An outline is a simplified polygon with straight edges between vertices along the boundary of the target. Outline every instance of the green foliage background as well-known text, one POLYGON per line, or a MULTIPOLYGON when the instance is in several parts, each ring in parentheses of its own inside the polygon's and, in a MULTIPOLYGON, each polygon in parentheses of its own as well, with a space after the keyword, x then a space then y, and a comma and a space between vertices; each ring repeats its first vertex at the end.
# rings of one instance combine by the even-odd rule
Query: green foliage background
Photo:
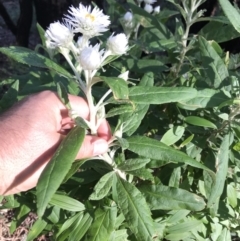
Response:
MULTIPOLYGON (((204 2, 192 0, 180 1, 169 0, 170 10, 167 6, 156 15, 151 15, 140 8, 131 0, 124 6, 113 0, 107 0, 108 6, 106 10, 112 21, 114 31, 122 27, 118 23, 128 8, 133 12, 136 22, 140 24, 139 33, 131 38, 130 44, 131 48, 128 54, 106 65, 101 75, 109 77, 118 75, 125 70, 130 70, 129 87, 122 83, 113 85, 106 77, 105 84, 96 86, 93 94, 98 100, 108 85, 112 88, 116 98, 110 98, 107 108, 107 115, 113 131, 120 123, 124 123, 123 136, 119 141, 122 148, 117 153, 115 162, 118 168, 128 174, 128 181, 122 180, 112 167, 99 160, 70 162, 66 164, 69 168, 53 168, 52 172, 46 169, 35 190, 12 196, 0 197, 6 201, 1 208, 15 208, 16 216, 11 225, 11 232, 17 227, 30 211, 38 212, 39 217, 29 232, 27 240, 31 240, 44 233, 53 232, 52 240, 122 241, 127 240, 145 241, 150 240, 176 240, 220 241, 231 240, 234 235, 240 237, 239 225, 240 177, 240 137, 239 116, 240 112, 239 85, 239 54, 228 54, 218 44, 240 36, 240 12, 226 0, 218 0, 223 10, 218 16, 207 18, 202 17, 202 12, 192 8, 204 2), (209 21, 197 35, 189 35, 189 29, 192 24, 199 21, 209 21), (58 178, 50 178, 57 174, 58 178)), ((27 95, 48 89, 56 91, 60 83, 66 88, 67 92, 76 95, 81 95, 78 87, 71 72, 65 63, 56 63, 45 56, 27 49, 15 47, 0 49, 4 53, 18 62, 32 66, 28 74, 5 79, 0 85, 8 84, 9 88, 0 101, 0 110, 5 111, 15 102, 27 95)), ((62 144, 64 148, 62 152, 55 155, 50 165, 66 163, 64 157, 79 149, 82 139, 82 128, 77 126, 69 135, 62 144), (66 146, 72 146, 70 151, 66 146)), ((39 26, 39 32, 43 37, 43 31, 39 26)))

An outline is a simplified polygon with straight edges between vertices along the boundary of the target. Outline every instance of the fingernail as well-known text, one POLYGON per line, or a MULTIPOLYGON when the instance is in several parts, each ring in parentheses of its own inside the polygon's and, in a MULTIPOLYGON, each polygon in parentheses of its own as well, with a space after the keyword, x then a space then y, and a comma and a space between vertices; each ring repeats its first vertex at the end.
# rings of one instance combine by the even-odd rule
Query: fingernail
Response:
POLYGON ((94 156, 102 154, 106 152, 108 148, 108 145, 106 141, 104 140, 96 140, 93 144, 93 155, 96 155, 94 156))

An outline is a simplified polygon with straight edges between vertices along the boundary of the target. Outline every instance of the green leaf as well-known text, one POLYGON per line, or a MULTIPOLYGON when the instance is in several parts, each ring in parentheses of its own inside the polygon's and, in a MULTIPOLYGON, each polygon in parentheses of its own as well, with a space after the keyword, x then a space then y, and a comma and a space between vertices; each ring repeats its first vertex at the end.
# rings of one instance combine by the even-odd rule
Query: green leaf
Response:
POLYGON ((116 220, 117 212, 117 208, 115 207, 107 207, 103 209, 105 210, 99 208, 95 211, 94 216, 94 220, 86 236, 86 240, 91 241, 105 241, 110 239, 111 234, 114 229, 114 225, 116 220))
POLYGON ((179 101, 178 106, 184 109, 191 110, 195 110, 199 108, 208 108, 217 107, 222 103, 229 100, 230 99, 229 97, 225 95, 223 91, 218 91, 211 89, 202 89, 204 90, 199 90, 197 91, 197 95, 193 98, 185 100, 179 101))
POLYGON ((65 210, 71 211, 74 212, 81 211, 85 210, 85 205, 80 202, 68 196, 58 194, 54 194, 49 203, 53 205, 55 205, 65 210))
POLYGON ((112 186, 113 180, 113 175, 116 173, 113 171, 104 175, 95 186, 94 189, 94 191, 89 198, 91 200, 99 200, 103 198, 107 195, 109 191, 112 186))
POLYGON ((114 77, 106 77, 100 76, 99 78, 107 84, 111 89, 113 93, 114 98, 117 99, 128 99, 129 94, 127 82, 124 80, 120 78, 114 77))
POLYGON ((188 99, 193 98, 197 95, 197 93, 196 89, 188 87, 152 87, 148 86, 140 87, 142 86, 138 86, 134 87, 129 88, 129 96, 131 101, 138 104, 161 104, 175 102, 188 99))
POLYGON ((89 213, 85 213, 84 217, 79 220, 76 226, 76 227, 70 235, 69 238, 69 240, 81 240, 82 236, 83 237, 90 227, 92 223, 93 219, 90 215, 89 213))
POLYGON ((150 163, 150 159, 142 158, 138 158, 134 159, 129 159, 122 163, 118 165, 118 169, 122 170, 123 171, 130 171, 142 168, 142 167, 146 167, 145 166, 149 161, 150 163))
MULTIPOLYGON (((76 228, 75 225, 78 222, 82 219, 83 215, 83 214, 84 213, 80 212, 75 215, 67 219, 63 224, 56 235, 57 239, 65 230, 69 230, 69 235, 70 233, 70 232, 74 230, 76 228)), ((65 234, 65 235, 69 236, 66 234, 65 234)))
POLYGON ((40 219, 36 220, 36 221, 30 229, 30 231, 28 233, 26 241, 31 241, 35 239, 44 229, 47 225, 47 222, 41 219, 40 219))
POLYGON ((222 22, 211 21, 203 27, 198 34, 199 35, 203 36, 205 39, 210 40, 214 40, 218 42, 219 43, 225 42, 239 37, 240 35, 230 23, 222 22))
POLYGON ((157 160, 161 160, 170 162, 183 163, 188 164, 188 165, 210 171, 212 173, 207 167, 188 156, 184 153, 166 145, 156 140, 148 138, 149 137, 139 136, 134 136, 127 139, 129 143, 129 150, 141 156, 157 160))
POLYGON ((129 227, 136 237, 137 241, 152 241, 153 231, 153 221, 151 217, 151 213, 146 202, 140 191, 134 186, 121 178, 117 177, 116 184, 117 202, 122 212, 129 227))
POLYGON ((223 11, 235 29, 239 32, 240 32, 240 15, 236 8, 234 7, 233 6, 229 1, 225 0, 219 0, 219 2, 223 11))
POLYGON ((161 142, 169 146, 175 143, 179 140, 180 140, 184 133, 185 129, 184 127, 180 126, 176 126, 172 128, 167 131, 163 136, 161 140, 161 142))
POLYGON ((191 231, 191 230, 197 228, 195 227, 199 225, 203 222, 196 220, 191 220, 189 221, 185 221, 185 222, 173 225, 167 228, 166 232, 170 234, 179 234, 191 231))
POLYGON ((224 62, 215 50, 208 41, 204 38, 200 36, 199 37, 199 46, 202 57, 202 65, 203 69, 201 70, 200 71, 205 78, 206 78, 206 82, 212 87, 217 88, 220 86, 224 79, 228 77, 229 75, 227 67, 224 63, 224 62))
POLYGON ((237 192, 236 188, 234 188, 230 183, 227 187, 227 198, 229 203, 233 208, 237 207, 238 202, 237 197, 237 192))
MULTIPOLYGON (((155 74, 158 74, 168 69, 164 64, 164 63, 159 60, 154 59, 137 59, 130 58, 123 60, 122 59, 121 64, 127 69, 132 69, 130 70, 136 73, 142 73, 151 72, 155 74)), ((116 63, 112 65, 117 65, 117 63, 116 63)))
POLYGON ((36 26, 40 37, 43 45, 45 46, 45 39, 46 41, 45 35, 45 31, 37 22, 36 26))
MULTIPOLYGON (((139 104, 135 105, 133 110, 132 113, 127 113, 120 115, 119 120, 124 124, 123 131, 127 134, 125 135, 131 136, 137 129, 140 125, 142 120, 145 116, 149 108, 149 104, 139 104)), ((153 86, 154 82, 154 76, 152 72, 148 72, 146 73, 145 73, 141 80, 139 84, 139 86, 153 86)))
POLYGON ((210 128, 217 129, 217 126, 211 122, 203 118, 195 116, 189 116, 184 118, 185 122, 186 122, 193 125, 198 126, 200 126, 210 128))
POLYGON ((214 204, 219 202, 219 199, 223 191, 227 174, 228 170, 229 150, 229 139, 230 137, 228 133, 227 135, 225 135, 223 139, 220 147, 216 156, 215 162, 216 172, 216 180, 212 187, 210 197, 209 195, 207 206, 210 207, 214 204))
POLYGON ((154 179, 154 178, 150 170, 151 169, 147 169, 144 167, 145 168, 141 168, 129 171, 127 171, 125 172, 134 176, 138 177, 143 180, 148 180, 153 181, 154 179))
POLYGON ((194 211, 199 211, 205 208, 205 203, 203 199, 199 196, 195 194, 189 192, 183 189, 161 185, 146 185, 139 188, 141 192, 142 192, 150 206, 151 210, 179 210, 184 209, 194 211))
POLYGON ((88 123, 87 123, 85 119, 79 116, 77 116, 74 120, 76 125, 80 127, 85 129, 89 129, 88 123))
POLYGON ((65 87, 61 82, 57 82, 57 92, 60 99, 65 106, 70 110, 71 108, 69 100, 67 91, 65 87))
POLYGON ((54 62, 51 60, 27 48, 11 46, 10 48, 4 47, 0 48, 0 52, 1 52, 11 58, 18 62, 32 66, 56 71, 58 74, 62 75, 67 78, 73 78, 73 76, 67 71, 59 65, 54 62))
POLYGON ((131 105, 123 105, 119 107, 113 108, 109 111, 108 112, 106 115, 106 118, 112 117, 118 115, 124 114, 125 113, 129 113, 133 112, 135 107, 134 107, 131 105))
POLYGON ((121 230, 117 230, 113 232, 112 233, 112 234, 109 240, 112 241, 127 241, 129 240, 128 237, 127 229, 119 229, 121 230))
POLYGON ((71 167, 71 165, 75 159, 78 152, 81 146, 85 136, 85 131, 81 128, 76 126, 76 127, 72 129, 59 146, 51 160, 47 165, 39 178, 36 190, 37 199, 38 217, 42 217, 48 203, 51 199, 53 195, 61 184, 65 177, 71 167))

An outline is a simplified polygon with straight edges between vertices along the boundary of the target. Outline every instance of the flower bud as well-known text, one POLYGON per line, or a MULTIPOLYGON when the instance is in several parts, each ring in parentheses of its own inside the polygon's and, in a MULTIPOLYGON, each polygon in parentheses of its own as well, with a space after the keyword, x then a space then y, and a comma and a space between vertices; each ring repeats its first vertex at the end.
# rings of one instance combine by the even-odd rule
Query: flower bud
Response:
POLYGON ((156 2, 156 0, 144 0, 145 4, 152 4, 156 2))
POLYGON ((120 78, 126 81, 128 80, 129 72, 130 71, 125 71, 127 72, 122 73, 117 77, 120 78))
POLYGON ((81 65, 84 70, 95 70, 99 68, 101 64, 101 52, 99 52, 99 45, 95 45, 94 47, 90 46, 83 49, 80 54, 79 61, 81 65))
POLYGON ((45 34, 47 46, 51 46, 50 48, 56 47, 59 46, 66 47, 72 42, 73 38, 73 32, 70 25, 66 23, 64 24, 59 23, 61 22, 56 22, 51 24, 50 25, 48 29, 47 29, 45 34))
POLYGON ((111 35, 108 40, 107 43, 108 50, 110 50, 112 55, 120 55, 125 54, 128 48, 128 42, 127 38, 125 34, 121 33, 122 34, 118 34, 115 36, 111 35))
POLYGON ((160 13, 160 6, 156 6, 154 9, 154 14, 156 14, 160 13))
POLYGON ((146 12, 151 13, 152 13, 153 9, 152 5, 148 4, 145 4, 144 9, 146 12))
POLYGON ((132 22, 133 18, 133 14, 132 13, 128 11, 128 12, 125 13, 124 18, 123 16, 124 21, 128 22, 132 22))

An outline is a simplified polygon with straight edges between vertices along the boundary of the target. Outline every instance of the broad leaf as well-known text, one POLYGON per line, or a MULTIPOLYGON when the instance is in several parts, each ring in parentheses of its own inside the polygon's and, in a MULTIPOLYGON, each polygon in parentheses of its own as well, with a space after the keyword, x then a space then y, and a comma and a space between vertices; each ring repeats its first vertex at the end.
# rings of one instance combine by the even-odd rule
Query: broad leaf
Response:
POLYGON ((179 210, 183 209, 195 211, 199 211, 205 208, 205 203, 203 199, 199 196, 195 194, 189 192, 183 189, 175 188, 162 185, 147 185, 139 187, 140 191, 144 194, 149 205, 152 210, 179 210))
POLYGON ((109 240, 112 232, 113 232, 117 214, 117 208, 115 207, 107 207, 103 209, 97 209, 94 214, 94 220, 89 230, 86 235, 86 240, 93 241, 104 241, 109 240))
POLYGON ((219 2, 221 6, 223 11, 235 29, 239 32, 240 32, 240 15, 236 8, 234 7, 233 6, 228 0, 219 0, 219 2))
POLYGON ((55 205, 63 209, 74 212, 81 211, 85 210, 85 208, 84 204, 83 204, 77 200, 74 199, 68 196, 58 194, 54 194, 49 203, 53 205, 55 205))
POLYGON ((198 90, 197 93, 196 97, 192 98, 187 100, 179 101, 178 106, 184 109, 191 110, 195 110, 199 108, 208 108, 217 107, 222 103, 230 99, 229 97, 225 95, 223 91, 218 91, 211 89, 204 89, 202 90, 198 90))
POLYGON ((185 222, 173 225, 167 228, 166 232, 168 232, 170 234, 179 234, 191 231, 191 230, 197 228, 195 227, 199 225, 203 222, 196 220, 193 220, 189 221, 185 221, 185 222))
POLYGON ((225 79, 229 76, 227 67, 224 62, 215 50, 208 41, 204 38, 200 36, 199 37, 199 46, 202 57, 202 65, 203 69, 201 70, 202 76, 205 76, 206 80, 210 87, 218 88, 220 86, 224 79, 225 79))
POLYGON ((112 186, 113 180, 113 176, 115 172, 110 172, 106 174, 105 174, 94 187, 94 191, 89 198, 91 200, 99 200, 103 198, 107 195, 109 191, 112 186))
POLYGON ((220 147, 216 156, 215 162, 216 172, 216 181, 212 187, 211 193, 209 198, 208 199, 208 207, 211 207, 214 203, 219 202, 219 199, 222 194, 224 187, 227 174, 228 170, 229 150, 229 139, 230 137, 228 133, 227 135, 225 135, 223 139, 220 147))
POLYGON ((161 140, 161 142, 169 146, 175 143, 183 136, 185 129, 184 127, 180 126, 176 126, 172 128, 167 131, 163 136, 161 140))
POLYGON ((43 214, 49 201, 50 201, 53 195, 57 190, 63 181, 66 175, 71 167, 71 165, 75 159, 78 152, 81 146, 85 136, 85 130, 79 127, 74 127, 70 132, 65 138, 59 146, 51 160, 47 165, 39 178, 36 190, 38 214, 40 218, 43 214))
POLYGON ((4 47, 0 48, 0 52, 1 52, 11 58, 18 62, 32 66, 56 71, 57 73, 66 77, 67 78, 73 78, 73 76, 63 68, 59 65, 57 64, 53 61, 27 48, 12 46, 8 48, 4 47))
POLYGON ((185 121, 186 122, 193 125, 198 126, 200 126, 210 128, 217 129, 217 126, 211 122, 203 118, 195 116, 189 116, 184 119, 185 121))
POLYGON ((122 163, 118 165, 118 168, 123 171, 130 171, 142 168, 142 167, 146 167, 145 166, 149 161, 150 163, 150 159, 136 158, 138 159, 129 159, 122 163))
POLYGON ((139 136, 134 136, 127 139, 129 143, 129 147, 128 149, 136 153, 141 156, 157 160, 161 160, 171 162, 184 163, 189 165, 195 167, 210 171, 211 172, 206 166, 188 156, 184 153, 166 145, 156 140, 148 138, 149 137, 139 136))
POLYGON ((98 77, 107 84, 111 89, 113 93, 114 98, 117 99, 124 99, 122 100, 128 99, 128 89, 127 82, 124 80, 120 78, 114 77, 106 77, 100 76, 102 77, 98 77))
POLYGON ((192 98, 196 97, 197 93, 198 92, 194 89, 189 87, 148 87, 150 86, 143 87, 138 86, 134 87, 130 87, 129 92, 130 100, 138 104, 161 104, 175 102, 192 98))
POLYGON ((138 241, 152 241, 152 239, 154 228, 153 221, 151 217, 151 213, 147 204, 144 198, 141 193, 136 187, 124 180, 118 177, 116 182, 117 204, 118 204, 122 212, 129 227, 136 237, 138 241))

